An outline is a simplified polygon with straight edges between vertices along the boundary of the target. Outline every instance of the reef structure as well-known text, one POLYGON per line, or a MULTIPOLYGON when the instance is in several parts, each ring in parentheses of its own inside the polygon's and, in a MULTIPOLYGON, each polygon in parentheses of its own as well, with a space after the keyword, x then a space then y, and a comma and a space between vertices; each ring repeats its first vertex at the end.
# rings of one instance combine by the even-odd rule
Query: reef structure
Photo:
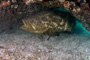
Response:
POLYGON ((76 5, 75 4, 74 2, 70 2, 66 1, 63 2, 58 0, 56 1, 57 0, 53 1, 48 1, 44 2, 41 0, 34 0, 36 1, 32 0, 7 0, 3 1, 5 0, 0 0, 0 15, 1 13, 0 18, 0 31, 5 30, 6 30, 8 29, 4 27, 6 26, 13 27, 10 25, 14 25, 12 24, 16 22, 19 23, 16 21, 21 21, 25 18, 37 13, 41 11, 50 9, 54 7, 61 8, 65 9, 78 18, 79 20, 88 31, 90 31, 90 19, 89 21, 90 17, 89 18, 90 13, 89 8, 87 4, 86 3, 84 4, 83 2, 82 6, 85 5, 85 8, 80 7, 76 5))

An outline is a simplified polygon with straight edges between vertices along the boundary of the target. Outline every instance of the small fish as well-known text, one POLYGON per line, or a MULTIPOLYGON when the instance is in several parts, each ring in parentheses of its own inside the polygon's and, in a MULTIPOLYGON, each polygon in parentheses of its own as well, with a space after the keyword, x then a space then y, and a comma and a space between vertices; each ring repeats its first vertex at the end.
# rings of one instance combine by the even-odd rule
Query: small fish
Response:
POLYGON ((7 2, 3 2, 3 5, 6 6, 8 5, 7 2))

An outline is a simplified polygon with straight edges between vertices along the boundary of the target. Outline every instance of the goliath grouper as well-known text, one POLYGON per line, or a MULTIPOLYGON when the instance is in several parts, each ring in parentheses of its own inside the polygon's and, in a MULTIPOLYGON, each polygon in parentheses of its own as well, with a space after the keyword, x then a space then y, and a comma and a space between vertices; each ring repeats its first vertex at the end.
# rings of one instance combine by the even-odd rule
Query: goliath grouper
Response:
POLYGON ((75 24, 75 20, 71 15, 71 14, 64 11, 61 11, 57 9, 56 10, 52 9, 53 10, 49 10, 41 11, 26 18, 22 20, 24 24, 21 28, 29 31, 32 32, 41 34, 44 33, 51 35, 57 32, 66 32, 64 31, 72 32, 72 28, 75 24))

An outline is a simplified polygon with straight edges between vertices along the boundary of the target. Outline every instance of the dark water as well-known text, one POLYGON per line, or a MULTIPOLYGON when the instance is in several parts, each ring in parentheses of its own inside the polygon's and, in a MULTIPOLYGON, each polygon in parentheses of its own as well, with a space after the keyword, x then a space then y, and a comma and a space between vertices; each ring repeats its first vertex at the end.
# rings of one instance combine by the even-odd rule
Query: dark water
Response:
POLYGON ((79 22, 78 18, 77 18, 71 14, 71 13, 64 9, 60 8, 55 8, 52 10, 57 10, 68 13, 69 14, 70 14, 73 19, 75 19, 76 24, 77 25, 73 26, 73 33, 80 34, 84 34, 82 33, 89 34, 90 34, 90 32, 86 30, 83 26, 81 22, 79 22))

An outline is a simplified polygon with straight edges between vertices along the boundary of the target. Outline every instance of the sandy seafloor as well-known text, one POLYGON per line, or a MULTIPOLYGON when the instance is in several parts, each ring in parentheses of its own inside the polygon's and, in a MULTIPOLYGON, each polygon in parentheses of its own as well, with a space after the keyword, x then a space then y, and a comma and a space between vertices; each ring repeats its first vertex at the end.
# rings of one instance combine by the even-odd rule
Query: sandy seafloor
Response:
POLYGON ((77 21, 77 23, 74 27, 73 29, 74 33, 73 34, 65 33, 58 33, 61 35, 57 36, 52 36, 48 39, 49 36, 48 35, 44 35, 32 33, 24 30, 19 29, 15 29, 11 31, 6 33, 7 32, 0 33, 0 60, 90 60, 90 32, 89 32, 83 27, 81 23, 77 21))
POLYGON ((90 60, 90 37, 88 33, 76 34, 60 33, 60 35, 58 36, 53 36, 48 39, 50 40, 47 40, 48 36, 49 35, 43 35, 43 37, 39 34, 32 33, 22 30, 16 30, 10 33, 0 33, 0 60, 90 60))

